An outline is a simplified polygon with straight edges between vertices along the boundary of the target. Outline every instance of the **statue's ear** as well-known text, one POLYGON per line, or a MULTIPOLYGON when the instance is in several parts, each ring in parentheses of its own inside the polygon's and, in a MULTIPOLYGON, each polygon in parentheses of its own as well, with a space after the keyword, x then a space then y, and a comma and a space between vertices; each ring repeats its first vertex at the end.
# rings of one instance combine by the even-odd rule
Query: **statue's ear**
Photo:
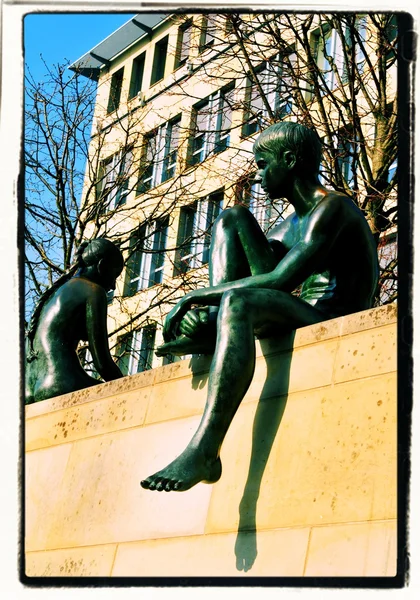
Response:
POLYGON ((105 274, 105 263, 104 259, 100 259, 97 264, 97 269, 99 274, 101 275, 105 274))
POLYGON ((291 170, 293 169, 296 164, 296 156, 293 152, 289 150, 285 150, 283 154, 283 158, 285 162, 287 167, 291 170))

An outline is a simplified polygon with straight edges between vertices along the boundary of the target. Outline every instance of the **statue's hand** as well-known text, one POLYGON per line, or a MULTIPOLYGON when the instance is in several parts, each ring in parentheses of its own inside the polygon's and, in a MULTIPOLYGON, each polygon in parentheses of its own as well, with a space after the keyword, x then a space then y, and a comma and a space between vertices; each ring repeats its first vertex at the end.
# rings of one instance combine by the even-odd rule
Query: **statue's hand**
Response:
POLYGON ((208 323, 209 319, 208 307, 203 308, 194 309, 187 312, 181 321, 179 327, 179 332, 191 338, 198 336, 206 327, 208 323))
POLYGON ((176 338, 178 326, 180 322, 189 308, 190 304, 187 299, 187 295, 183 299, 178 302, 174 308, 170 311, 166 317, 163 329, 163 337, 166 343, 176 338))

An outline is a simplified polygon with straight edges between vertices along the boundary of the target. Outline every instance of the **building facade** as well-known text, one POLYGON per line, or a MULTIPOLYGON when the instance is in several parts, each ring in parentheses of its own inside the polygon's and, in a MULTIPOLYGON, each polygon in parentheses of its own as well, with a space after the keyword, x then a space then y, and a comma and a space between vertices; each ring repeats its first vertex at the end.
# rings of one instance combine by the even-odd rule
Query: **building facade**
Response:
MULTIPOLYGON (((384 152, 396 109, 396 22, 389 16, 379 28, 371 16, 323 17, 319 15, 139 14, 71 66, 73 70, 99 81, 83 200, 92 208, 87 236, 103 235, 119 243, 126 262, 115 293, 108 300, 110 347, 124 374, 133 374, 168 362, 155 356, 154 349, 161 344, 163 319, 180 297, 193 288, 206 285, 212 224, 222 210, 239 202, 249 208, 265 231, 277 225, 290 211, 284 200, 271 201, 265 197, 256 178, 252 147, 259 132, 274 121, 293 120, 316 128, 326 148, 322 172, 323 182, 355 197, 359 205, 378 188, 380 209, 392 215, 396 200, 396 152, 384 152), (383 107, 383 117, 378 118, 378 107, 383 107), (380 61, 374 48, 382 48, 380 61)), ((394 261, 396 226, 390 221, 378 234, 383 246, 394 261)), ((89 364, 88 348, 85 358, 89 364)))

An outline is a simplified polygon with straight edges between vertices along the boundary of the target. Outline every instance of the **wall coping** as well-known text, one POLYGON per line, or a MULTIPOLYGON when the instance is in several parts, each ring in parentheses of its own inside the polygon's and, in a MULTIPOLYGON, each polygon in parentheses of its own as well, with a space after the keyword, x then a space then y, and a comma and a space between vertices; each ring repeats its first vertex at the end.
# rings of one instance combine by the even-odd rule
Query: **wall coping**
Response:
MULTIPOLYGON (((211 356, 198 356, 120 379, 100 384, 96 386, 66 394, 25 406, 25 418, 29 419, 84 403, 112 396, 135 389, 139 389, 166 381, 208 372, 211 356)), ((256 358, 288 351, 301 347, 322 342, 330 339, 343 337, 363 331, 397 323, 397 302, 394 303, 322 322, 315 325, 300 328, 296 330, 295 335, 286 336, 280 339, 272 338, 256 341, 256 358)))

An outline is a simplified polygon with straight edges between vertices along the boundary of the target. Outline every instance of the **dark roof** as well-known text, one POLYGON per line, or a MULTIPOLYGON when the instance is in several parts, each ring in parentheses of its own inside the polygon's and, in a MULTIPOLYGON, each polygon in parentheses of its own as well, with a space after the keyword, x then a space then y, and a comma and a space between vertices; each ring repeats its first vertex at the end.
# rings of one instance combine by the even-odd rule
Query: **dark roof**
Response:
POLYGON ((69 66, 71 70, 79 72, 83 75, 97 81, 101 67, 108 64, 118 55, 139 40, 145 37, 158 27, 161 22, 169 16, 168 14, 158 13, 139 13, 123 25, 88 52, 69 66))

